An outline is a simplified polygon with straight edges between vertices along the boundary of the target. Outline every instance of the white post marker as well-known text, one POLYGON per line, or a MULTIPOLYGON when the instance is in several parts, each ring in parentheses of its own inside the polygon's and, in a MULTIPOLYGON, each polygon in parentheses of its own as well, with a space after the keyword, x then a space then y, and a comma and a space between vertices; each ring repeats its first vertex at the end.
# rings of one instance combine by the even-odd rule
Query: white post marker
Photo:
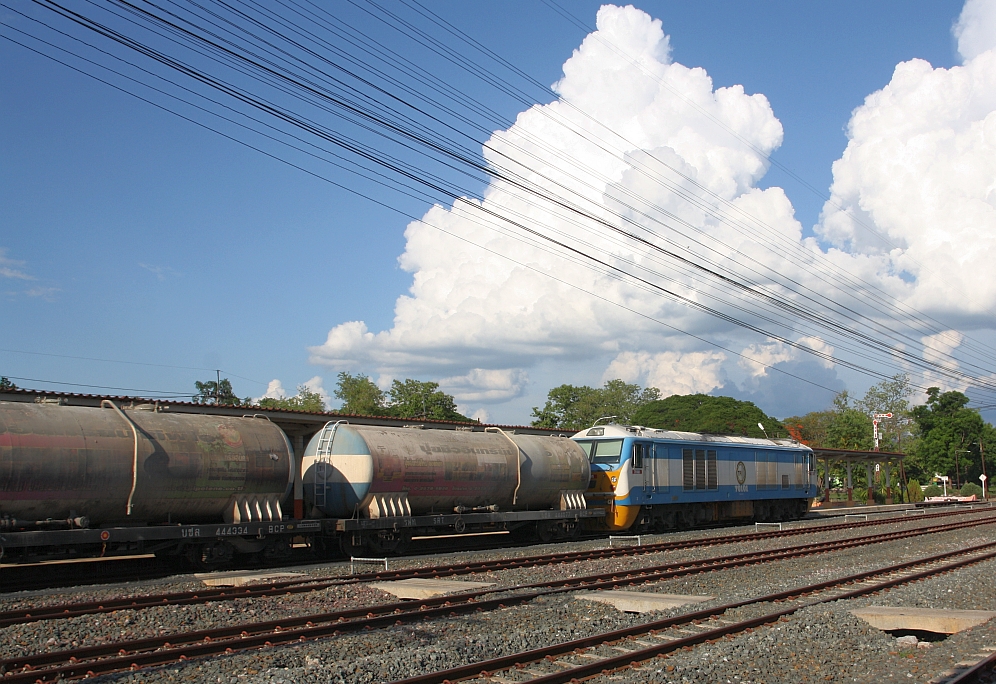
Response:
POLYGON ((986 482, 987 478, 986 474, 980 474, 979 478, 982 482, 983 495, 983 499, 987 499, 986 492, 986 482))

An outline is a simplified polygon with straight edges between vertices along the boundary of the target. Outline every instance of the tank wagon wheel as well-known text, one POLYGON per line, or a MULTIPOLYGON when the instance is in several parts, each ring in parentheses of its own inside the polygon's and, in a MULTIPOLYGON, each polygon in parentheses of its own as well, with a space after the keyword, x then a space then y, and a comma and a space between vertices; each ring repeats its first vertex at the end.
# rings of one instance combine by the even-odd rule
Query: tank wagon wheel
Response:
POLYGON ((369 547, 373 552, 386 555, 401 555, 405 553, 411 540, 411 533, 406 530, 396 532, 388 531, 383 531, 368 538, 368 543, 369 547))
POLYGON ((185 558, 192 566, 205 572, 209 572, 221 569, 229 565, 235 557, 235 549, 225 541, 199 544, 188 546, 185 553, 185 558))

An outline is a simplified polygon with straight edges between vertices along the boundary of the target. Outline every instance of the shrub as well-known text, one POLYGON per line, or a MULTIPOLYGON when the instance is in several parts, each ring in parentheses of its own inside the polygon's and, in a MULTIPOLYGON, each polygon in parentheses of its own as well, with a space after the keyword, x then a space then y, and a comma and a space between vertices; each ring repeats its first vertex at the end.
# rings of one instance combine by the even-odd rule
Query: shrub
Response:
POLYGON ((910 503, 923 501, 924 497, 924 492, 919 482, 915 479, 909 481, 907 488, 909 499, 910 503))
POLYGON ((978 498, 981 498, 983 492, 981 486, 974 483, 969 482, 964 485, 960 490, 961 496, 970 496, 974 495, 978 498))
POLYGON ((931 484, 923 489, 923 494, 925 498, 940 496, 943 494, 943 489, 935 484, 931 484))

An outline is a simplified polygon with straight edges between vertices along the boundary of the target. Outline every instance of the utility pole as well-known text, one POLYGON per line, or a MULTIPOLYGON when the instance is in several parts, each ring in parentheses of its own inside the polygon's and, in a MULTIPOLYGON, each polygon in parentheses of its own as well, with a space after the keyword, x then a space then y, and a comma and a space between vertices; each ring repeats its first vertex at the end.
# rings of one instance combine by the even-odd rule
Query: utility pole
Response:
POLYGON ((219 405, 220 401, 220 369, 217 369, 216 372, 217 376, 215 397, 216 401, 215 402, 215 406, 219 405))

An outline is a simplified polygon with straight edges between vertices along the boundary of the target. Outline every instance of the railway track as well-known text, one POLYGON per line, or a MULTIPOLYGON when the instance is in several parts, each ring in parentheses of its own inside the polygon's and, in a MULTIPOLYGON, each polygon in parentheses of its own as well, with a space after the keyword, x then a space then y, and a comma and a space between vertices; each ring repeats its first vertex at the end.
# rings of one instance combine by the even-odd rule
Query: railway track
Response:
MULTIPOLYGON (((0 628, 28 621, 62 619, 111 612, 124 609, 134 610, 162 606, 175 606, 306 593, 340 585, 417 578, 438 578, 563 563, 607 559, 729 544, 793 537, 827 531, 862 528, 898 522, 904 518, 885 519, 765 532, 751 533, 734 537, 709 537, 636 546, 613 547, 502 559, 466 562, 426 568, 415 568, 366 573, 348 576, 334 576, 285 580, 239 589, 225 588, 155 594, 146 596, 64 604, 0 612, 0 628)), ((918 516, 916 521, 969 514, 994 513, 990 508, 936 513, 918 516)))
MULTIPOLYGON (((72 650, 39 654, 0 661, 3 682, 49 682, 178 662, 193 658, 313 640, 345 633, 390 626, 415 621, 502 608, 525 603, 542 596, 582 590, 608 589, 660 581, 688 575, 818 554, 884 542, 996 523, 996 515, 983 518, 912 530, 898 530, 856 538, 796 546, 641 568, 625 571, 509 587, 502 587, 423 600, 363 607, 314 615, 291 617, 273 621, 236 625, 138 640, 131 640, 72 650)), ((741 606, 775 599, 765 597, 729 605, 741 606)), ((962 550, 932 558, 944 558, 968 552, 962 550)), ((869 577, 886 571, 877 570, 855 576, 869 577)), ((972 549, 989 549, 996 546, 995 541, 972 549)), ((924 562, 914 561, 891 567, 902 568, 924 562)))
MULTIPOLYGON (((414 677, 398 680, 391 684, 441 684, 458 681, 510 681, 534 684, 566 684, 601 675, 609 675, 624 669, 639 669, 647 661, 678 650, 691 648, 783 620, 806 607, 864 596, 996 558, 996 541, 964 549, 897 564, 836 579, 722 605, 640 625, 414 677), (743 620, 730 620, 723 617, 732 610, 766 603, 791 605, 743 620), (514 678, 501 676, 507 671, 515 672, 514 678)), ((970 682, 996 659, 995 655, 961 678, 947 682, 970 682)))

